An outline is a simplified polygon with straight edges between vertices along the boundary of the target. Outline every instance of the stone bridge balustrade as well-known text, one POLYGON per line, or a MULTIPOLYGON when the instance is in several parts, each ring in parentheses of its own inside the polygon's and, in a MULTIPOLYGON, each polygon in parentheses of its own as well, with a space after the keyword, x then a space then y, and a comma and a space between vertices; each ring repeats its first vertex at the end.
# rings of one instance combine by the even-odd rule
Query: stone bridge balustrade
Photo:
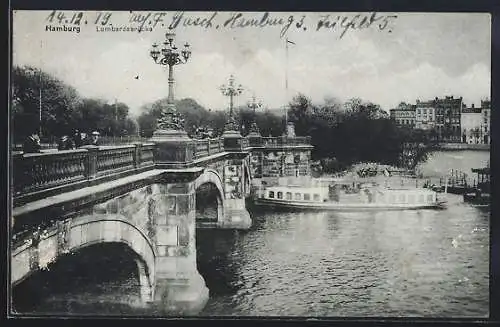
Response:
POLYGON ((224 152, 224 145, 222 140, 217 138, 210 139, 209 138, 205 139, 199 139, 195 140, 195 152, 192 159, 199 159, 211 155, 224 152))
POLYGON ((19 205, 54 194, 88 186, 97 183, 104 182, 110 179, 102 177, 118 177, 137 173, 154 167, 153 154, 155 145, 150 143, 121 146, 107 147, 86 146, 75 150, 69 150, 40 153, 16 154, 12 156, 12 184, 14 206, 19 205))

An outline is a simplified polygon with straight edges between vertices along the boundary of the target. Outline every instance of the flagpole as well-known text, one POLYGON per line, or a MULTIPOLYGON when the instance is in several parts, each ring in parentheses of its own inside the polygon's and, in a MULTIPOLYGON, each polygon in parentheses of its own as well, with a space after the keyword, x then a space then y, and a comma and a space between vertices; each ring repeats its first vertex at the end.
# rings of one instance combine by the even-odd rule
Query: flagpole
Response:
MULTIPOLYGON (((39 76, 39 137, 43 136, 42 135, 42 78, 41 74, 42 72, 40 67, 38 70, 39 76)), ((42 41, 40 41, 40 50, 42 50, 42 41)), ((41 67, 41 63, 40 66, 41 67)))
POLYGON ((288 129, 287 131, 288 125, 288 42, 289 42, 287 37, 285 42, 286 44, 286 61, 285 80, 285 98, 286 96, 285 105, 285 134, 287 137, 288 133, 288 129))
POLYGON ((41 74, 41 70, 39 70, 39 130, 40 138, 42 135, 42 89, 41 91, 42 85, 41 86, 42 81, 41 74))

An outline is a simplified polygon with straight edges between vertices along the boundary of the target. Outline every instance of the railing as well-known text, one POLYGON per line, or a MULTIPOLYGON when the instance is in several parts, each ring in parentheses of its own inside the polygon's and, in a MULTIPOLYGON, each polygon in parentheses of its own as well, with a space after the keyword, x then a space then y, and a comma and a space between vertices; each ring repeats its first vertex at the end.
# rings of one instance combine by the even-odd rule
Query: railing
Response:
POLYGON ((86 179, 89 175, 88 166, 88 151, 84 149, 79 150, 57 151, 59 152, 18 155, 13 155, 13 162, 14 196, 24 193, 29 193, 69 183, 76 182, 86 179))
POLYGON ((208 156, 209 152, 209 147, 210 149, 209 143, 209 139, 199 139, 195 140, 195 152, 193 157, 196 159, 203 157, 208 156))
MULTIPOLYGON (((74 150, 54 151, 48 152, 24 154, 20 153, 13 154, 13 182, 14 199, 42 191, 66 186, 66 185, 126 172, 126 174, 155 165, 154 156, 156 144, 152 143, 137 143, 127 145, 94 147, 88 146, 74 150)), ((310 137, 265 137, 263 138, 241 138, 237 151, 258 146, 270 147, 310 145, 310 137)), ((226 151, 223 138, 195 140, 193 158, 198 159, 226 151)))
POLYGON ((215 138, 211 139, 195 139, 195 148, 194 159, 198 159, 225 151, 224 150, 223 138, 215 138))
POLYGON ((137 142, 146 143, 149 139, 144 137, 136 136, 115 136, 117 137, 109 136, 102 136, 99 138, 101 146, 102 145, 116 145, 129 144, 137 142))
POLYGON ((139 158, 135 159, 135 162, 138 163, 139 167, 151 165, 155 164, 154 163, 154 156, 155 144, 153 143, 146 143, 139 147, 140 149, 138 153, 139 158))
POLYGON ((126 145, 106 149, 102 149, 97 152, 97 167, 96 172, 97 176, 101 176, 134 168, 135 145, 126 145))
POLYGON ((98 148, 90 146, 74 150, 57 151, 42 153, 14 154, 12 167, 13 173, 13 185, 14 199, 30 194, 84 181, 88 181, 100 177, 113 175, 121 172, 128 171, 132 173, 138 169, 154 166, 154 144, 137 144, 123 146, 98 148))
MULTIPOLYGON (((57 143, 40 143, 40 146, 42 150, 46 150, 57 149, 58 147, 57 143)), ((11 146, 12 151, 23 151, 23 144, 19 143, 16 143, 11 146)))
POLYGON ((263 137, 262 140, 262 145, 266 147, 266 146, 270 147, 279 146, 285 146, 283 145, 290 146, 309 145, 311 144, 311 140, 310 136, 305 136, 287 137, 281 136, 279 137, 263 137))

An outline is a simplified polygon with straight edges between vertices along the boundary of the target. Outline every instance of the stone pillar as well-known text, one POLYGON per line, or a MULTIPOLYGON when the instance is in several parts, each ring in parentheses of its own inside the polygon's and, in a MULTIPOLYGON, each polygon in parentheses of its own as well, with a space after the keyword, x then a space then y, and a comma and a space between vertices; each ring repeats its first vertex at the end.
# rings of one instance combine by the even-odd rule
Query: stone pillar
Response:
POLYGON ((184 131, 156 130, 150 141, 156 144, 155 153, 155 164, 157 168, 182 168, 187 164, 193 161, 195 148, 195 144, 193 140, 189 138, 184 131))
POLYGON ((234 159, 227 162, 224 169, 224 187, 225 191, 224 208, 224 215, 222 221, 219 221, 219 228, 244 229, 248 229, 252 226, 252 221, 249 213, 246 208, 244 192, 244 172, 243 159, 234 159))
POLYGON ((242 140, 243 138, 239 132, 228 130, 230 131, 225 131, 222 136, 224 144, 224 150, 227 151, 241 151, 242 149, 242 140))
POLYGON ((99 149, 99 147, 92 145, 86 145, 81 147, 81 148, 86 149, 88 150, 86 163, 85 164, 85 172, 87 179, 93 179, 96 177, 97 173, 97 153, 99 149))
POLYGON ((149 212, 154 216, 155 235, 154 239, 158 255, 155 264, 155 281, 153 303, 161 312, 174 315, 189 315, 198 313, 204 308, 209 296, 209 291, 202 276, 198 272, 196 263, 195 226, 195 190, 193 181, 186 182, 187 177, 182 183, 171 181, 156 185, 159 196, 149 204, 150 208, 149 212))

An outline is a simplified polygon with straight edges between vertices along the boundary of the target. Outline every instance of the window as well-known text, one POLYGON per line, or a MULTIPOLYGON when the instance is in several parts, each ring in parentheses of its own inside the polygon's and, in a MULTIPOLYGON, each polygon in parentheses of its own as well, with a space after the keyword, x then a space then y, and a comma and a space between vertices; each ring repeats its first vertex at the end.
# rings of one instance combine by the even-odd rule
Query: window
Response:
POLYGON ((287 192, 286 195, 286 199, 288 200, 292 200, 292 193, 291 192, 287 192))
POLYGON ((269 191, 269 198, 274 198, 274 191, 269 191))
POLYGON ((295 193, 295 200, 301 200, 301 193, 295 193))
POLYGON ((432 193, 431 195, 430 193, 427 197, 427 202, 432 203, 434 200, 432 193))
POLYGON ((400 203, 404 203, 405 201, 405 195, 403 194, 402 193, 399 197, 398 202, 400 203))
POLYGON ((310 194, 306 194, 308 193, 304 194, 304 200, 308 201, 309 199, 310 201, 310 194))
POLYGON ((423 203, 424 201, 424 195, 420 195, 419 198, 418 202, 419 200, 419 203, 423 203))
POLYGON ((281 191, 277 193, 277 198, 279 199, 283 199, 283 191, 282 193, 281 191))
POLYGON ((318 194, 314 194, 313 197, 314 201, 320 201, 320 195, 318 194))

